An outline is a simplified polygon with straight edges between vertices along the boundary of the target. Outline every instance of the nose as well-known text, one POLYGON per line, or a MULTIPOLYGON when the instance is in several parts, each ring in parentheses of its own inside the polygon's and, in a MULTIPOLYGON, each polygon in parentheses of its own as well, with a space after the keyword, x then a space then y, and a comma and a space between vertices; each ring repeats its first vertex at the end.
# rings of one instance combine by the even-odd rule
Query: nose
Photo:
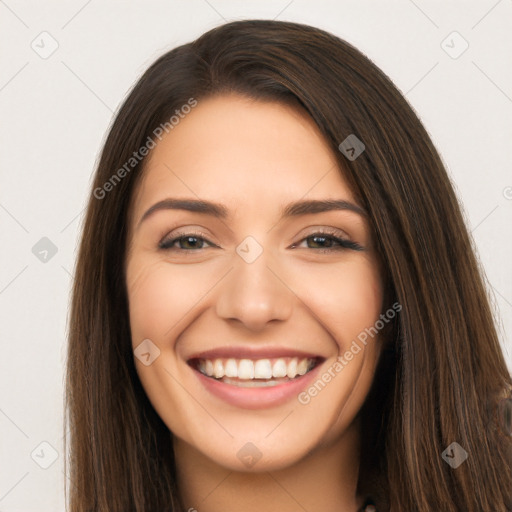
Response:
POLYGON ((287 320, 291 314, 295 296, 278 269, 278 265, 268 257, 268 251, 264 250, 254 262, 248 263, 242 258, 237 255, 234 256, 234 267, 225 277, 222 281, 216 306, 216 312, 219 317, 229 321, 241 324, 251 331, 258 331, 263 329, 271 322, 287 320))

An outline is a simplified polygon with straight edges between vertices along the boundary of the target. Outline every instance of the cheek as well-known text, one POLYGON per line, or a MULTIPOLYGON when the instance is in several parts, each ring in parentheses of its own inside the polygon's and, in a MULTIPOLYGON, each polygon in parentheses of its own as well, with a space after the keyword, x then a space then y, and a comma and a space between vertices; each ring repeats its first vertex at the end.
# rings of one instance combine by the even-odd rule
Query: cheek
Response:
POLYGON ((306 405, 305 413, 308 417, 323 418, 329 429, 323 434, 320 442, 326 446, 333 442, 349 425, 358 413, 371 386, 379 354, 378 338, 370 337, 365 331, 374 327, 382 312, 383 292, 379 270, 372 260, 360 258, 356 261, 346 262, 328 270, 317 268, 313 275, 309 274, 307 281, 309 306, 323 328, 327 330, 334 341, 336 353, 326 363, 323 371, 315 382, 299 396, 299 402, 306 405))
POLYGON ((127 268, 127 282, 131 330, 134 343, 145 338, 160 340, 167 334, 171 334, 172 329, 186 313, 186 305, 191 302, 194 288, 191 284, 191 276, 184 276, 182 272, 171 272, 165 262, 150 260, 140 256, 132 259, 127 268))
POLYGON ((324 326, 337 342, 342 350, 365 329, 373 325, 379 317, 383 303, 383 294, 380 276, 375 264, 371 260, 360 259, 351 263, 337 265, 336 268, 317 268, 314 273, 309 272, 306 287, 308 300, 308 304, 324 326))
POLYGON ((127 286, 132 337, 134 343, 146 338, 157 340, 162 343, 178 334, 192 319, 189 314, 197 314, 201 309, 201 301, 206 300, 215 284, 223 274, 223 268, 206 265, 173 265, 161 258, 141 253, 133 256, 129 261, 127 267, 127 286))

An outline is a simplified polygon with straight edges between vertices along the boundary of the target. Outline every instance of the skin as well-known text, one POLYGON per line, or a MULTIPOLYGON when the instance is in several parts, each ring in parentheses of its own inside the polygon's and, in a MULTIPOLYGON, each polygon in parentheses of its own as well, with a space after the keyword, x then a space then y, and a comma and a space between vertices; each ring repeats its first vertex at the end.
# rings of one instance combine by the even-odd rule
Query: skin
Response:
POLYGON ((216 512, 243 508, 244 512, 314 510, 355 512, 362 502, 356 491, 360 440, 358 414, 371 385, 382 344, 376 336, 305 406, 295 396, 282 405, 254 410, 234 406, 208 392, 186 361, 195 352, 227 346, 287 347, 324 356, 319 375, 328 370, 364 329, 375 324, 383 308, 383 284, 367 218, 349 210, 335 210, 281 219, 280 210, 289 202, 307 199, 341 199, 358 204, 342 176, 332 152, 313 121, 299 110, 278 103, 257 101, 235 95, 225 95, 203 100, 153 148, 130 209, 126 276, 133 349, 148 338, 161 352, 148 367, 135 358, 138 375, 152 405, 173 434, 180 495, 185 510, 216 512), (142 216, 153 204, 170 197, 210 200, 224 204, 230 215, 223 220, 203 213, 166 209, 155 211, 141 222, 142 216), (336 235, 359 243, 364 250, 343 249, 320 252, 329 244, 310 237, 321 228, 335 229, 336 235), (250 265, 236 253, 236 247, 250 234, 264 250, 250 265), (249 441, 261 451, 261 459, 249 469, 236 454, 249 441), (189 232, 206 240, 193 245, 176 242, 173 249, 159 249, 159 241, 177 237, 189 232))

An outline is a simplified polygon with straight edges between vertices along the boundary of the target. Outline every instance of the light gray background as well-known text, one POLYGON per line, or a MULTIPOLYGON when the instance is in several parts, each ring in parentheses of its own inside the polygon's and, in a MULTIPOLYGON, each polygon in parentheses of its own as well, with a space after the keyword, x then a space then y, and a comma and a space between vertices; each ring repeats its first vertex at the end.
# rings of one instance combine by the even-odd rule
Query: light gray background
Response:
POLYGON ((1 173, 0 204, 1 241, 0 290, 1 338, 0 375, 0 512, 64 511, 62 404, 66 319, 79 230, 96 159, 112 116, 136 79, 158 55, 226 21, 247 18, 267 18, 303 22, 329 30, 354 44, 387 73, 415 108, 441 154, 454 181, 489 282, 508 364, 512 370, 512 175, 511 170, 512 154, 512 0, 446 1, 397 0, 393 1, 241 1, 213 0, 130 2, 90 0, 51 2, 0 0, 0 107, 1 173), (31 250, 42 237, 48 237, 59 251, 45 263, 39 260, 31 250), (54 39, 59 48, 45 60, 31 48, 32 43, 40 53, 50 51, 54 39), (464 42, 451 32, 457 31, 470 45, 458 58, 453 58, 464 42), (45 470, 39 465, 50 464, 54 449, 58 459, 45 470), (45 30, 52 36, 39 36, 45 30))

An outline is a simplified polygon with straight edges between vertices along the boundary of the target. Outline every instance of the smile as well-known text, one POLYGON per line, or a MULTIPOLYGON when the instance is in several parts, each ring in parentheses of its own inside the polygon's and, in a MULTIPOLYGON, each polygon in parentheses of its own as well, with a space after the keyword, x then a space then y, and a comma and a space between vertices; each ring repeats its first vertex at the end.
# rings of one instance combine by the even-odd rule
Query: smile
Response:
POLYGON ((280 358, 250 359, 221 358, 211 359, 196 359, 191 362, 192 366, 205 376, 221 381, 226 384, 242 387, 265 387, 278 385, 304 375, 313 369, 318 364, 318 358, 281 357, 280 358))
POLYGON ((258 347, 221 347, 191 354, 186 361, 201 386, 210 395, 234 407, 246 409, 262 409, 279 406, 294 400, 315 378, 326 358, 317 354, 300 351, 294 348, 270 346, 258 347))

